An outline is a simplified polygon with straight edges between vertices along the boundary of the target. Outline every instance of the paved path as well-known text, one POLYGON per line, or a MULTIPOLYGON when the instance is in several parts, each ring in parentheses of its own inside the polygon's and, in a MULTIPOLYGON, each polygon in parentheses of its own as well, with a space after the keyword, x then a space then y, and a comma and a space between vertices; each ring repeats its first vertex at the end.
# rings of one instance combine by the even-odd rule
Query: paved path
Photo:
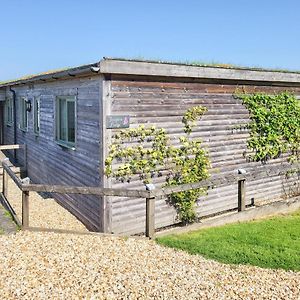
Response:
POLYGON ((17 227, 13 220, 12 220, 7 212, 0 203, 0 233, 2 233, 9 234, 14 233, 17 231, 17 227))

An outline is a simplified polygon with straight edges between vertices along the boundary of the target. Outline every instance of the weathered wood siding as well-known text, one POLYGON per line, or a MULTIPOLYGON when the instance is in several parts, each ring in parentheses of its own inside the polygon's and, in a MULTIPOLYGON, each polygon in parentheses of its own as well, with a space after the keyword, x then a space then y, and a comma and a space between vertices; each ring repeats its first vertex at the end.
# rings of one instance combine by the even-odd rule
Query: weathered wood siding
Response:
MULTIPOLYGON (((110 95, 111 107, 111 114, 118 115, 122 114, 131 116, 131 127, 135 127, 141 124, 166 128, 172 140, 176 144, 179 138, 183 133, 181 120, 184 113, 188 108, 198 105, 206 106, 208 110, 194 130, 192 136, 201 138, 211 160, 211 173, 231 174, 241 167, 247 170, 264 167, 259 163, 248 163, 242 154, 247 150, 246 143, 248 132, 234 129, 238 124, 249 122, 249 113, 240 100, 234 98, 232 94, 235 90, 237 85, 223 84, 211 84, 205 83, 172 81, 164 82, 148 78, 128 78, 116 75, 112 78, 110 95)), ((130 233, 143 232, 145 227, 145 199, 135 199, 111 198, 112 210, 112 228, 114 232, 123 232, 130 233)), ((197 209, 199 216, 206 216, 237 208, 237 184, 208 191, 208 195, 199 199, 197 209)), ((247 205, 253 200, 257 202, 279 198, 284 194, 282 186, 283 180, 278 176, 274 176, 246 183, 247 198, 246 196, 247 205)), ((176 213, 173 207, 167 204, 166 199, 161 199, 156 202, 156 228, 176 223, 176 213)), ((277 92, 289 89, 285 87, 252 86, 247 86, 247 90, 252 91, 277 92)), ((141 182, 133 180, 130 184, 123 184, 112 180, 112 187, 142 187, 141 182)), ((280 163, 282 159, 269 161, 269 165, 280 163)), ((164 177, 154 180, 158 185, 164 182, 164 177)), ((293 88, 292 90, 299 94, 300 89, 293 88)), ((116 131, 112 130, 112 134, 116 131)))
POLYGON ((0 144, 4 143, 3 142, 4 126, 4 104, 3 106, 1 101, 0 103, 0 144))
MULTIPOLYGON (((14 86, 13 88, 16 92, 17 98, 17 124, 20 124, 20 116, 19 103, 20 97, 26 97, 33 102, 33 96, 40 96, 40 105, 41 115, 39 136, 34 135, 33 122, 33 108, 28 115, 28 129, 26 133, 17 128, 17 143, 21 144, 26 142, 28 149, 28 175, 34 183, 67 185, 86 186, 100 186, 99 169, 100 162, 99 147, 100 140, 99 111, 99 101, 101 92, 100 83, 100 76, 76 78, 69 80, 60 80, 44 83, 35 83, 31 86, 25 85, 14 86), (76 96, 77 110, 77 123, 76 150, 67 149, 58 145, 55 140, 55 97, 64 95, 76 96)), ((55 195, 56 199, 82 221, 89 229, 98 230, 100 226, 100 200, 98 196, 55 195)), ((5 126, 5 136, 4 140, 5 144, 14 144, 13 126, 5 126)), ((22 162, 22 152, 17 158, 22 162)), ((6 95, 12 95, 7 88, 6 95)))
POLYGON ((5 94, 5 89, 0 89, 0 102, 3 101, 5 101, 5 97, 6 93, 5 94))
POLYGON ((0 89, 0 145, 3 141, 3 137, 4 121, 4 110, 5 96, 6 92, 5 94, 5 89, 0 89))

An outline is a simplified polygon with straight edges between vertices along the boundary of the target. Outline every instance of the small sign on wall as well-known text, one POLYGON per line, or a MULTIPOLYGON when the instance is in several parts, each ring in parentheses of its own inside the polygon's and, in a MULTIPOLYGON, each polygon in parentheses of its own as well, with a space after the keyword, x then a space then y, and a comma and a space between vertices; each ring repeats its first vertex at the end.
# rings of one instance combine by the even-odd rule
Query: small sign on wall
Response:
POLYGON ((130 116, 126 115, 127 116, 121 115, 109 115, 111 116, 107 116, 106 123, 106 128, 109 129, 125 128, 129 128, 130 124, 130 116))

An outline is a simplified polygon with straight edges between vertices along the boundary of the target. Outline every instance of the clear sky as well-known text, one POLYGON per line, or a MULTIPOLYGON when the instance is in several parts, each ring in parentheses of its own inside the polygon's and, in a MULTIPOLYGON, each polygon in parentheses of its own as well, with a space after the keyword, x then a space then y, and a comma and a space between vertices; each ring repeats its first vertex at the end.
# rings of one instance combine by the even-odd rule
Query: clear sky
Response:
POLYGON ((232 0, 220 1, 208 0, 204 1, 188 0, 145 0, 105 0, 0 0, 0 80, 12 79, 23 75, 99 61, 103 56, 112 57, 138 58, 183 61, 194 61, 230 63, 239 65, 300 70, 300 1, 292 0, 254 0, 244 1, 232 0))

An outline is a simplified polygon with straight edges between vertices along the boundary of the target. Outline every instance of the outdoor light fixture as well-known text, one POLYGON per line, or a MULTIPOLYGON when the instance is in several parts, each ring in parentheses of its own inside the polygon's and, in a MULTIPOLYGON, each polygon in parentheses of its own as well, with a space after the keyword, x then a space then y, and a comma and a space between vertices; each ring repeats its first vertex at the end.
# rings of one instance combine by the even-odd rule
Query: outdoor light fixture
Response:
POLYGON ((31 111, 32 107, 31 100, 27 100, 25 101, 26 103, 26 111, 29 112, 31 111))

